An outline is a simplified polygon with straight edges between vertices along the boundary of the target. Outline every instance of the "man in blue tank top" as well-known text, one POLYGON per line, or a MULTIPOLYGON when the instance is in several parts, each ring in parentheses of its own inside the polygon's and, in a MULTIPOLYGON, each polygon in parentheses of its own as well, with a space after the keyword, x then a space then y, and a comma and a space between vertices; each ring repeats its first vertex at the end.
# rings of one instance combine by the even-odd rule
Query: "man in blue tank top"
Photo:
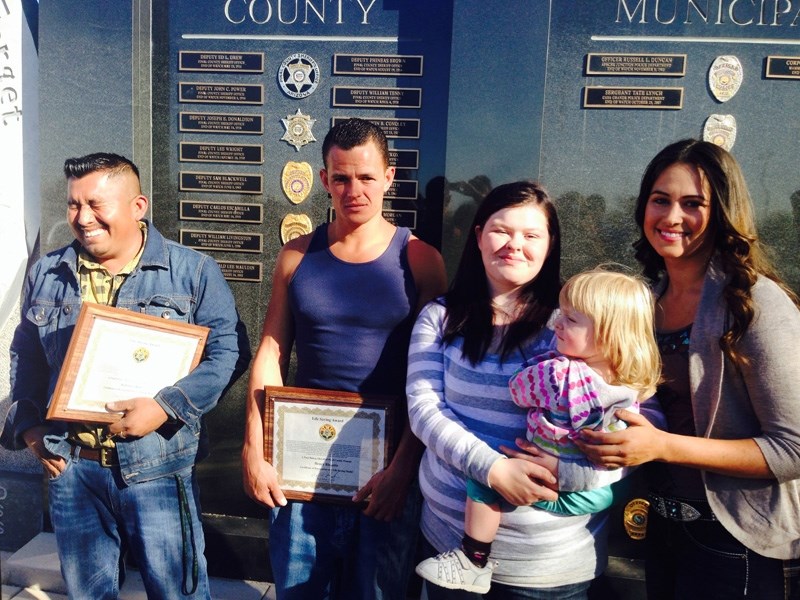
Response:
MULTIPOLYGON (((324 140, 322 151, 325 166, 320 172, 321 182, 331 196, 336 220, 319 226, 313 233, 289 241, 278 255, 259 349, 252 365, 242 461, 244 488, 251 498, 273 509, 270 521, 270 555, 278 600, 300 600, 330 598, 375 600, 405 599, 407 582, 413 563, 419 512, 416 473, 423 446, 412 434, 406 421, 392 462, 355 494, 353 506, 287 500, 280 488, 274 467, 264 460, 263 410, 265 385, 284 385, 293 344, 298 358, 294 385, 312 388, 399 395, 404 393, 407 347, 414 318, 424 303, 443 292, 447 283, 440 253, 402 228, 395 227, 382 216, 383 196, 392 184, 395 168, 389 165, 387 140, 381 129, 366 120, 350 119, 334 126, 324 140), (367 508, 358 505, 369 498, 367 508)), ((403 405, 398 416, 406 417, 403 405)))

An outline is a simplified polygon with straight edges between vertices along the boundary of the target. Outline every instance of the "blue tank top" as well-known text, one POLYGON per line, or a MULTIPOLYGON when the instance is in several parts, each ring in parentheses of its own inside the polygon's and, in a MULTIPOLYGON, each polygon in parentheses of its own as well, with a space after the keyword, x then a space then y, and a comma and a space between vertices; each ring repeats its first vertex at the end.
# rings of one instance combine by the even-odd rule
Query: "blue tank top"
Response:
POLYGON ((403 394, 405 385, 408 345, 416 311, 418 294, 407 257, 407 248, 410 232, 407 228, 398 228, 385 252, 375 260, 364 263, 348 263, 337 258, 329 251, 326 223, 315 230, 308 248, 289 284, 289 299, 294 321, 297 362, 295 386, 378 394, 403 394))

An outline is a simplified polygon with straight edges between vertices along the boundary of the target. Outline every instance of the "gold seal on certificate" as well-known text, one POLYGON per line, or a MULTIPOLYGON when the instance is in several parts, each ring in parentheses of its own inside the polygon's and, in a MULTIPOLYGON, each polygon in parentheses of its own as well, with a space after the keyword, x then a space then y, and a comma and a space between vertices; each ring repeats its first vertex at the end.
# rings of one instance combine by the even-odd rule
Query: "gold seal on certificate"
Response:
POLYGON ((400 398, 301 388, 266 386, 265 391, 264 416, 264 458, 274 466, 277 472, 281 489, 288 499, 316 500, 352 504, 351 498, 373 475, 387 466, 394 450, 394 419, 400 398))
POLYGON ((298 152, 302 146, 317 140, 310 131, 316 120, 307 115, 302 114, 299 108, 294 115, 288 115, 282 122, 286 130, 281 140, 286 142, 295 147, 298 152))
POLYGON ((311 232, 313 228, 310 216, 303 214, 297 214, 289 213, 282 220, 280 228, 280 234, 282 245, 293 239, 311 232))
POLYGON ((716 99, 720 102, 725 102, 730 99, 737 93, 741 86, 743 78, 743 68, 737 56, 727 55, 725 56, 718 56, 713 62, 709 70, 708 79, 709 88, 716 99))
POLYGON ((631 539, 640 540, 645 538, 647 525, 649 504, 647 500, 640 498, 635 498, 626 505, 623 512, 623 523, 626 533, 631 539))
POLYGON ((713 143, 730 152, 735 142, 737 131, 737 124, 735 118, 731 115, 713 114, 709 116, 704 125, 703 132, 703 140, 713 143))
POLYGON ((331 423, 326 423, 321 426, 319 430, 319 434, 322 439, 326 441, 331 441, 335 438, 337 433, 336 429, 331 423))
POLYGON ((120 419, 120 414, 106 411, 105 405, 109 402, 140 397, 152 397, 163 388, 171 386, 186 375, 199 363, 208 334, 209 328, 113 307, 84 302, 75 327, 47 414, 48 419, 97 423, 110 423, 120 419))
POLYGON ((293 204, 298 204, 307 198, 311 190, 313 183, 313 176, 310 164, 306 162, 298 162, 288 161, 282 171, 281 185, 284 193, 293 204))

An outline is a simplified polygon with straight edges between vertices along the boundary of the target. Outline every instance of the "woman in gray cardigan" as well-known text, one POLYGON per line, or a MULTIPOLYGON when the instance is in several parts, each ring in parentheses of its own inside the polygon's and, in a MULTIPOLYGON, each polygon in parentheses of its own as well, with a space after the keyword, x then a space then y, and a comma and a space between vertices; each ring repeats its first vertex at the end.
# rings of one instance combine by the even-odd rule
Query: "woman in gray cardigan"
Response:
POLYGON ((757 238, 751 200, 739 166, 728 152, 708 142, 685 140, 667 146, 650 163, 642 179, 635 217, 642 234, 635 246, 646 275, 657 283, 656 324, 664 368, 658 395, 667 418, 669 433, 656 429, 639 416, 622 411, 617 414, 632 426, 616 434, 585 433, 582 449, 597 463, 612 468, 656 461, 647 469, 651 488, 646 567, 648 597, 676 599, 800 598, 800 323, 797 296, 779 279, 757 238))

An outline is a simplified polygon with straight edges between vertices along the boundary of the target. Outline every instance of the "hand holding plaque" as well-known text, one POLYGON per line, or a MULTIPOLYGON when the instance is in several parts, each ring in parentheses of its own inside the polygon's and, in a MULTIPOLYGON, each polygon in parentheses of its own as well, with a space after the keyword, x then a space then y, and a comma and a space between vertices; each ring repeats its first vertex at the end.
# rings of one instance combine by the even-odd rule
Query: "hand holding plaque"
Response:
POLYGON ((163 388, 172 385, 187 374, 199 363, 209 331, 206 327, 164 319, 126 310, 85 302, 82 306, 47 414, 47 419, 100 423, 110 423, 119 419, 121 414, 108 412, 104 407, 110 402, 138 397, 152 397, 163 388))
POLYGON ((265 459, 276 468, 282 492, 290 499, 315 500, 350 503, 353 495, 370 480, 373 475, 387 466, 393 451, 393 429, 397 398, 380 396, 364 396, 349 392, 338 392, 300 388, 266 386, 265 391, 264 434, 265 459))

